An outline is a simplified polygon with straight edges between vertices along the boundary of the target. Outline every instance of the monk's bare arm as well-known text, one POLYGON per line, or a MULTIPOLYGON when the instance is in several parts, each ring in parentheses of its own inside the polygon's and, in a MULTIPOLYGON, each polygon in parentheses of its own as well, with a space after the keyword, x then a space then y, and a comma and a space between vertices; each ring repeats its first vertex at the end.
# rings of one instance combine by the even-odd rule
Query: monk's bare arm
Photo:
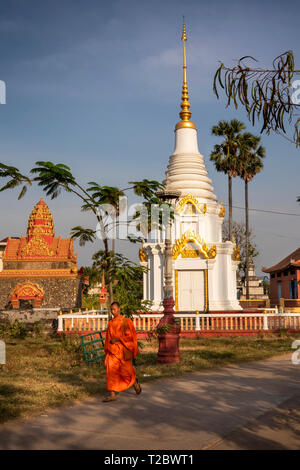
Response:
POLYGON ((120 341, 120 339, 118 338, 112 338, 110 341, 111 344, 115 344, 115 343, 120 341))

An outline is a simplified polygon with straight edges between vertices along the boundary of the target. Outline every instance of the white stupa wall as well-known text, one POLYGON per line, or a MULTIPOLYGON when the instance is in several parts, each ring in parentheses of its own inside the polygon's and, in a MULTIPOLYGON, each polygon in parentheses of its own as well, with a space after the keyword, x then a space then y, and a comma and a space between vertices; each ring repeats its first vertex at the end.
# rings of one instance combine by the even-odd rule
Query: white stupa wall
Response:
POLYGON ((213 192, 213 188, 210 180, 207 175, 207 171, 205 167, 203 156, 199 153, 197 139, 197 130, 188 128, 182 128, 175 131, 175 147, 174 152, 171 156, 169 162, 164 183, 166 189, 174 189, 183 190, 187 194, 191 194, 196 197, 200 197, 205 202, 216 201, 216 197, 213 192))
MULTIPOLYGON (((173 225, 172 234, 172 244, 191 231, 195 234, 194 240, 188 240, 189 247, 185 256, 192 256, 182 258, 182 251, 173 262, 173 296, 177 303, 177 310, 181 311, 180 304, 187 306, 187 310, 204 310, 203 293, 208 287, 208 305, 209 311, 231 310, 241 310, 237 299, 236 282, 236 274, 237 262, 234 258, 234 251, 235 245, 231 242, 222 243, 222 226, 224 215, 224 208, 218 202, 205 166, 204 159, 198 149, 197 131, 194 124, 188 120, 184 120, 176 125, 174 151, 169 159, 164 186, 166 190, 175 190, 180 192, 179 203, 187 195, 192 201, 192 213, 186 214, 184 210, 177 212, 173 225), (216 255, 214 259, 209 250, 216 245, 216 255), (200 245, 204 251, 205 257, 199 250, 200 245), (207 271, 207 285, 205 280, 207 271)), ((164 276, 164 233, 158 232, 155 238, 155 232, 150 234, 149 239, 144 245, 144 251, 147 257, 147 261, 140 263, 149 269, 148 273, 144 275, 144 299, 153 301, 152 311, 162 311, 164 276)))

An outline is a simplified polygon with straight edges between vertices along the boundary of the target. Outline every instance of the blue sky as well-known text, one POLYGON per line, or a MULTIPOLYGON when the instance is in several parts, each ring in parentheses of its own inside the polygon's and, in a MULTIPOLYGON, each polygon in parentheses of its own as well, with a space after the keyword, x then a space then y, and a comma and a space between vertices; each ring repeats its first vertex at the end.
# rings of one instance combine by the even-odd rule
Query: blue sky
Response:
MULTIPOLYGON (((217 174, 209 160, 209 154, 217 140, 211 136, 211 127, 221 119, 239 118, 245 122, 251 132, 259 133, 259 127, 252 128, 243 110, 226 109, 224 99, 218 101, 212 91, 213 76, 220 60, 229 65, 246 54, 257 58, 262 66, 269 66, 274 57, 291 48, 294 52, 296 63, 300 64, 299 37, 299 4, 295 2, 257 1, 162 1, 83 1, 71 0, 55 1, 1 1, 0 10, 0 79, 7 83, 7 105, 0 105, 1 161, 16 166, 26 173, 38 159, 66 163, 82 183, 96 179, 101 184, 125 187, 128 181, 145 178, 162 180, 174 143, 174 125, 178 120, 182 75, 182 46, 180 42, 182 15, 186 17, 188 40, 188 78, 192 117, 198 128, 199 148, 204 157, 218 199, 227 202, 227 180, 223 175, 217 174)), ((266 148, 265 168, 249 186, 250 207, 300 214, 300 209, 296 199, 300 194, 299 175, 300 166, 299 150, 279 136, 263 136, 263 144, 266 148)), ((270 266, 299 246, 300 218, 251 212, 250 219, 260 254, 256 262, 259 273, 261 266, 270 266)), ((23 200, 17 202, 17 193, 8 192, 0 194, 1 210, 0 237, 25 234, 29 213, 42 194, 38 188, 32 188, 23 200)), ((93 218, 81 213, 77 200, 69 195, 62 195, 57 201, 46 200, 54 216, 56 232, 68 237, 71 227, 77 225, 94 226, 93 218)), ((90 263, 90 257, 100 246, 91 245, 77 250, 80 265, 90 263)), ((243 206, 243 183, 237 180, 233 184, 234 205, 243 206)), ((137 247, 123 243, 118 247, 136 261, 137 247)), ((234 220, 243 220, 243 211, 235 209, 234 220)))

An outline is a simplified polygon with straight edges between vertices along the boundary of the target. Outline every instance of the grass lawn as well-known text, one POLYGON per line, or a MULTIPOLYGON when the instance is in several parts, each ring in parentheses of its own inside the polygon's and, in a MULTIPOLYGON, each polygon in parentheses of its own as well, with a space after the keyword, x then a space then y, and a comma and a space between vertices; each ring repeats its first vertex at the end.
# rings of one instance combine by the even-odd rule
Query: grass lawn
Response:
MULTIPOLYGON (((6 365, 0 365, 0 423, 19 417, 27 417, 34 414, 44 412, 47 408, 59 406, 78 399, 84 399, 96 395, 104 395, 106 391, 105 370, 103 362, 95 362, 87 365, 84 361, 79 338, 71 335, 65 339, 44 334, 36 335, 32 334, 24 339, 5 339, 6 345, 6 365)), ((137 373, 141 383, 163 377, 168 377, 245 361, 259 360, 283 353, 292 352, 291 345, 293 340, 300 339, 300 334, 292 335, 286 335, 283 331, 281 335, 277 334, 258 337, 218 337, 180 340, 181 360, 180 364, 160 365, 156 364, 158 345, 156 339, 150 342, 142 341, 142 351, 137 360, 137 373)))

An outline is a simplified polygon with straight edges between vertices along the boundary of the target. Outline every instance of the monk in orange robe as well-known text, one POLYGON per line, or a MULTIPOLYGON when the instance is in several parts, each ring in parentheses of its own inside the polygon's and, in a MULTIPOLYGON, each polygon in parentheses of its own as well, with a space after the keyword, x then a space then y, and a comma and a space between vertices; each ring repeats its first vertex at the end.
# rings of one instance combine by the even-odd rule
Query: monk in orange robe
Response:
POLYGON ((130 358, 125 360, 124 353, 125 348, 128 355, 135 359, 138 351, 136 331, 132 320, 121 315, 119 303, 113 302, 111 305, 111 312, 114 318, 109 321, 106 333, 104 349, 106 354, 105 361, 107 384, 107 388, 110 393, 103 401, 107 402, 116 400, 116 392, 120 392, 134 386, 136 394, 140 394, 142 390, 137 378, 130 358))

